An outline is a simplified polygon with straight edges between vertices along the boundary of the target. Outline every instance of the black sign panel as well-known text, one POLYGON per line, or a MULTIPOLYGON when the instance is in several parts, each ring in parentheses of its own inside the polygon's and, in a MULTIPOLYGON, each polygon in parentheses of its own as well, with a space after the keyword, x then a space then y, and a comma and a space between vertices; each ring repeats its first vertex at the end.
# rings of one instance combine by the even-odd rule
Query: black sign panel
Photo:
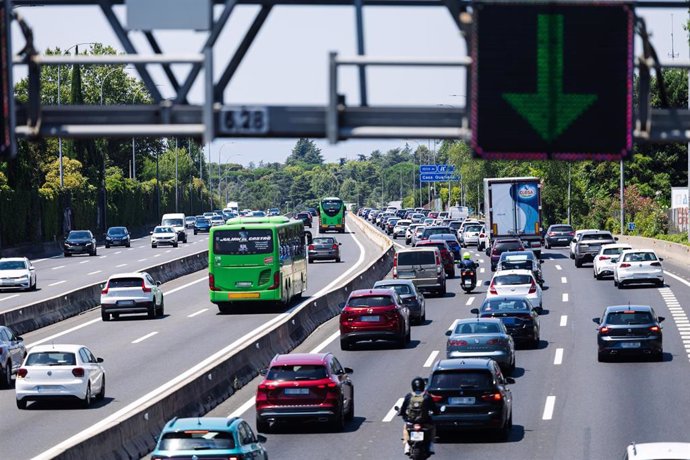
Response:
POLYGON ((16 157, 14 98, 12 80, 12 55, 10 22, 12 11, 8 0, 0 0, 0 123, 0 159, 8 159, 16 157))
POLYGON ((618 160, 628 155, 632 148, 633 9, 625 4, 511 3, 476 3, 474 12, 473 63, 471 106, 472 146, 476 156, 489 159, 505 159, 618 160))

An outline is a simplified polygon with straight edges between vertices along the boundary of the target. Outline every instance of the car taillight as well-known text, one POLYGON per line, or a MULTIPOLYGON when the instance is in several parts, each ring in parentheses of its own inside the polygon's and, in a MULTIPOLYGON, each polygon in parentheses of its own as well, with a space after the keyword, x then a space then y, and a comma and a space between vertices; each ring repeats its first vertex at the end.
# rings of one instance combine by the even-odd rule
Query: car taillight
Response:
POLYGON ((420 424, 414 424, 413 426, 413 430, 415 431, 419 431, 422 430, 422 425, 420 424))
POLYGON ((609 260, 610 258, 609 256, 605 256, 603 255, 599 257, 599 260, 609 260))
POLYGON ((109 288, 109 283, 107 283, 105 287, 101 292, 101 294, 106 295, 108 294, 109 288))
POLYGON ((228 457, 228 460, 244 460, 245 458, 246 457, 242 454, 233 454, 228 457))
POLYGON ((535 293, 537 289, 537 288, 536 284, 534 280, 532 280, 530 289, 529 289, 528 293, 531 294, 535 293))
POLYGON ((469 345, 468 344, 468 342, 464 340, 449 340, 448 342, 448 346, 457 346, 461 347, 469 345))
POLYGON ((661 329, 660 328, 659 326, 651 326, 649 329, 650 332, 655 333, 659 333, 661 329))
POLYGON ((479 238, 485 238, 486 235, 484 233, 480 233, 479 236, 479 238))
POLYGON ((498 293, 494 285, 493 281, 492 281, 489 287, 489 293, 493 295, 498 295, 498 293))
POLYGON ((569 236, 574 236, 575 234, 575 232, 568 232, 569 236))
POLYGON ((441 264, 440 256, 437 253, 435 256, 435 262, 437 265, 441 264))
POLYGON ((502 400, 502 394, 500 393, 488 393, 490 394, 485 394, 481 396, 482 401, 494 402, 498 402, 502 400))
POLYGON ((611 329, 605 326, 603 326, 599 328, 599 333, 603 334, 607 334, 610 330, 611 329))
POLYGON ((631 266, 631 264, 627 263, 621 263, 620 266, 620 268, 626 268, 631 266))
POLYGON ((273 284, 268 288, 269 290, 276 289, 279 287, 280 283, 280 272, 278 271, 277 270, 274 274, 273 280, 273 284))
POLYGON ((333 251, 334 250, 338 249, 338 245, 337 244, 333 244, 332 247, 333 251))
POLYGON ((311 245, 308 245, 308 250, 314 250, 314 248, 315 248, 313 244, 309 244, 311 245))
POLYGON ((433 393, 429 393, 429 395, 435 403, 438 403, 442 401, 443 400, 443 396, 434 394, 433 393))
POLYGON ((393 278, 397 278, 398 275, 397 270, 398 260, 398 256, 397 251, 394 255, 393 268, 393 272, 392 274, 393 278))
POLYGON ((144 281, 142 279, 142 290, 144 293, 148 293, 151 292, 151 288, 147 287, 144 281))
POLYGON ((333 389, 337 388, 338 384, 334 382, 330 382, 326 384, 317 385, 318 390, 319 389, 323 389, 327 388, 329 389, 333 389))
POLYGON ((495 345, 500 343, 500 340, 498 339, 491 339, 486 342, 488 346, 489 345, 495 345))
POLYGON ((72 373, 74 377, 84 377, 85 372, 83 368, 79 367, 76 367, 72 369, 72 373))
POLYGON ((27 376, 28 372, 29 371, 25 368, 20 368, 19 370, 18 368, 17 375, 16 373, 17 378, 24 378, 27 376))

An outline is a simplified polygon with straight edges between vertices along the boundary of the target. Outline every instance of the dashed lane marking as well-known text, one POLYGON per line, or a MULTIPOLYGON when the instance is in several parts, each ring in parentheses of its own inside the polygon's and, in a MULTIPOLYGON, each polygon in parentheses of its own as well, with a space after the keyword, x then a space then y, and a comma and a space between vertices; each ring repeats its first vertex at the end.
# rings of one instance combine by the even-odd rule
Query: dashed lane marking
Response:
POLYGON ((327 338, 319 344, 312 350, 311 349, 310 353, 319 353, 323 350, 340 335, 340 331, 338 330, 332 334, 327 338))
POLYGON ((2 298, 0 298, 0 301, 3 301, 11 299, 19 296, 19 294, 15 294, 2 298))
POLYGON ((80 261, 79 264, 83 264, 90 263, 90 260, 83 260, 85 261, 80 261))
POLYGON ((466 306, 470 306, 474 301, 475 300, 475 296, 471 296, 471 298, 470 296, 466 302, 466 306))
POLYGON ((484 267, 480 267, 480 273, 485 273, 485 269, 484 267))
POLYGON ((567 277, 561 277, 561 282, 562 284, 566 284, 567 282, 567 277))
POLYGON ((252 397, 244 403, 237 409, 230 414, 229 414, 227 418, 239 417, 240 416, 245 412, 251 408, 255 403, 255 397, 252 397))
POLYGON ((188 318, 192 318, 201 314, 209 310, 207 309, 209 308, 205 308, 193 313, 188 315, 188 318))
POLYGON ((120 268, 128 265, 125 263, 123 264, 116 265, 116 268, 120 268))
POLYGON ((553 414, 555 406, 556 396, 550 395, 551 396, 547 396, 543 413, 542 418, 544 420, 550 420, 553 418, 553 414))
POLYGON ((561 272, 562 268, 560 265, 556 264, 555 267, 559 272, 560 270, 561 272))
POLYGON ((423 367, 427 368, 431 366, 434 362, 438 356, 439 352, 438 350, 434 350, 427 359, 424 364, 423 367))
POLYGON ((62 284, 66 282, 66 280, 60 280, 62 281, 58 281, 50 284, 47 286, 51 286, 50 287, 62 284))
POLYGON ((568 302, 569 298, 569 294, 567 293, 563 293, 562 296, 562 302, 568 302))
POLYGON ((562 315, 560 319, 560 326, 563 327, 567 325, 568 317, 567 315, 562 315))
POLYGON ((52 267, 52 270, 55 270, 60 269, 66 267, 64 265, 60 266, 52 267))
POLYGON ((88 275, 92 275, 97 274, 102 272, 102 270, 96 270, 98 271, 89 272, 88 275))
POLYGON ((397 414, 397 410, 395 408, 396 406, 399 407, 401 406, 404 400, 404 398, 399 398, 394 405, 388 412, 383 419, 382 422, 387 423, 391 422, 397 414))
POLYGON ((563 355, 564 349, 562 348, 557 348, 555 352, 554 363, 554 365, 561 365, 563 361, 563 355))
POLYGON ((131 342, 133 344, 137 344, 146 340, 158 334, 158 332, 156 331, 154 331, 139 338, 131 342))

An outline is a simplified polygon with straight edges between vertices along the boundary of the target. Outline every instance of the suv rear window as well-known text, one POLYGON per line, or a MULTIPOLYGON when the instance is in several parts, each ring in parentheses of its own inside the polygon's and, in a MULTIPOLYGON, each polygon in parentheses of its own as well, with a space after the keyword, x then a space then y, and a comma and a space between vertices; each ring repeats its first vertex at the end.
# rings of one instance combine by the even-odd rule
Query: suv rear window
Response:
POLYGON ((568 225, 556 225, 551 227, 551 231, 558 232, 572 232, 574 231, 572 227, 568 225))
POLYGON ((618 312, 613 312, 609 313, 606 319, 606 323, 610 325, 627 325, 646 324, 654 322, 651 313, 647 312, 633 311, 622 311, 618 312))
POLYGON ((509 259, 501 261, 501 267, 504 269, 521 269, 532 270, 533 266, 532 261, 526 259, 516 260, 512 260, 509 259))
POLYGON ((508 241, 506 242, 497 242, 495 248, 499 252, 509 251, 524 250, 522 243, 517 241, 508 241))
POLYGON ((158 449, 174 451, 185 450, 195 451, 196 450, 202 451, 208 449, 235 449, 235 443, 231 432, 227 432, 199 429, 185 431, 165 433, 161 439, 158 449))
POLYGON ((378 288, 387 288, 392 289, 397 293, 400 295, 412 294, 411 287, 406 284, 398 284, 396 285, 385 285, 375 286, 378 288))
POLYGON ((426 265, 435 264, 435 260, 434 253, 430 251, 410 251, 408 252, 402 252, 398 253, 398 265, 426 265))
POLYGON ((434 228, 426 228, 424 231, 423 235, 426 236, 437 234, 446 234, 451 233, 451 231, 449 227, 438 227, 434 228))
POLYGON ((71 366, 76 365, 75 353, 67 352, 51 351, 49 352, 42 352, 30 353, 26 361, 25 365, 29 366, 33 365, 42 366, 40 365, 49 366, 71 366))
POLYGON ((273 237, 271 229, 250 229, 248 230, 223 230, 215 232, 214 241, 214 253, 220 255, 244 255, 269 254, 273 252, 273 237))
POLYGON ((394 302, 390 296, 367 296, 363 297, 355 297, 350 299, 347 306, 354 307, 369 307, 386 306, 394 304, 394 302))
POLYGON ((481 230, 481 226, 479 225, 468 225, 464 227, 464 232, 478 232, 481 230))
POLYGON ((285 365, 283 366, 272 366, 269 370, 267 376, 268 380, 288 381, 297 380, 319 380, 327 377, 326 369, 321 365, 285 365))
POLYGON ((606 240, 613 240, 613 236, 609 233, 604 233, 602 234, 583 234, 581 240, 582 241, 587 241, 606 240))
POLYGON ((142 285, 142 279, 133 277, 131 278, 120 278, 110 279, 108 283, 108 288, 112 289, 117 288, 140 288, 142 285))
POLYGON ((606 248, 608 249, 604 249, 603 254, 608 255, 617 255, 621 253, 624 249, 625 248, 606 248))
POLYGON ((477 370, 454 370, 450 371, 438 371, 433 374, 430 380, 429 389, 466 389, 489 390, 493 389, 493 377, 491 373, 487 371, 477 370))

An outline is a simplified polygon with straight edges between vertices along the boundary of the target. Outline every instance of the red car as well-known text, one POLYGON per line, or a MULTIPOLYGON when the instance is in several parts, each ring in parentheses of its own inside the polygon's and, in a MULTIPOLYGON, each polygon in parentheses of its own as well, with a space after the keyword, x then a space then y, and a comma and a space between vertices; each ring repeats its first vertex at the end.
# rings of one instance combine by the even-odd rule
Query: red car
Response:
POLYGON ((446 241, 432 240, 421 240, 416 243, 415 247, 424 247, 433 246, 438 247, 441 254, 441 258, 445 273, 448 278, 453 278, 455 275, 454 254, 451 249, 448 245, 446 241))
POLYGON ((491 271, 496 271, 497 265, 502 253, 508 251, 524 251, 525 248, 521 240, 513 238, 500 238, 493 241, 492 247, 487 249, 487 255, 490 255, 491 271))
POLYGON ((354 388, 349 375, 353 372, 351 368, 343 367, 331 353, 295 353, 275 356, 267 369, 260 371, 265 379, 258 385, 255 403, 256 413, 256 427, 259 432, 269 433, 273 423, 287 421, 327 421, 338 431, 344 430, 345 422, 354 418, 354 388))
POLYGON ((402 301, 397 293, 391 289, 368 289, 366 290, 356 290, 351 293, 340 314, 340 341, 342 350, 350 350, 355 342, 367 340, 384 340, 396 342, 400 348, 404 348, 410 341, 410 322, 409 309, 402 301))

